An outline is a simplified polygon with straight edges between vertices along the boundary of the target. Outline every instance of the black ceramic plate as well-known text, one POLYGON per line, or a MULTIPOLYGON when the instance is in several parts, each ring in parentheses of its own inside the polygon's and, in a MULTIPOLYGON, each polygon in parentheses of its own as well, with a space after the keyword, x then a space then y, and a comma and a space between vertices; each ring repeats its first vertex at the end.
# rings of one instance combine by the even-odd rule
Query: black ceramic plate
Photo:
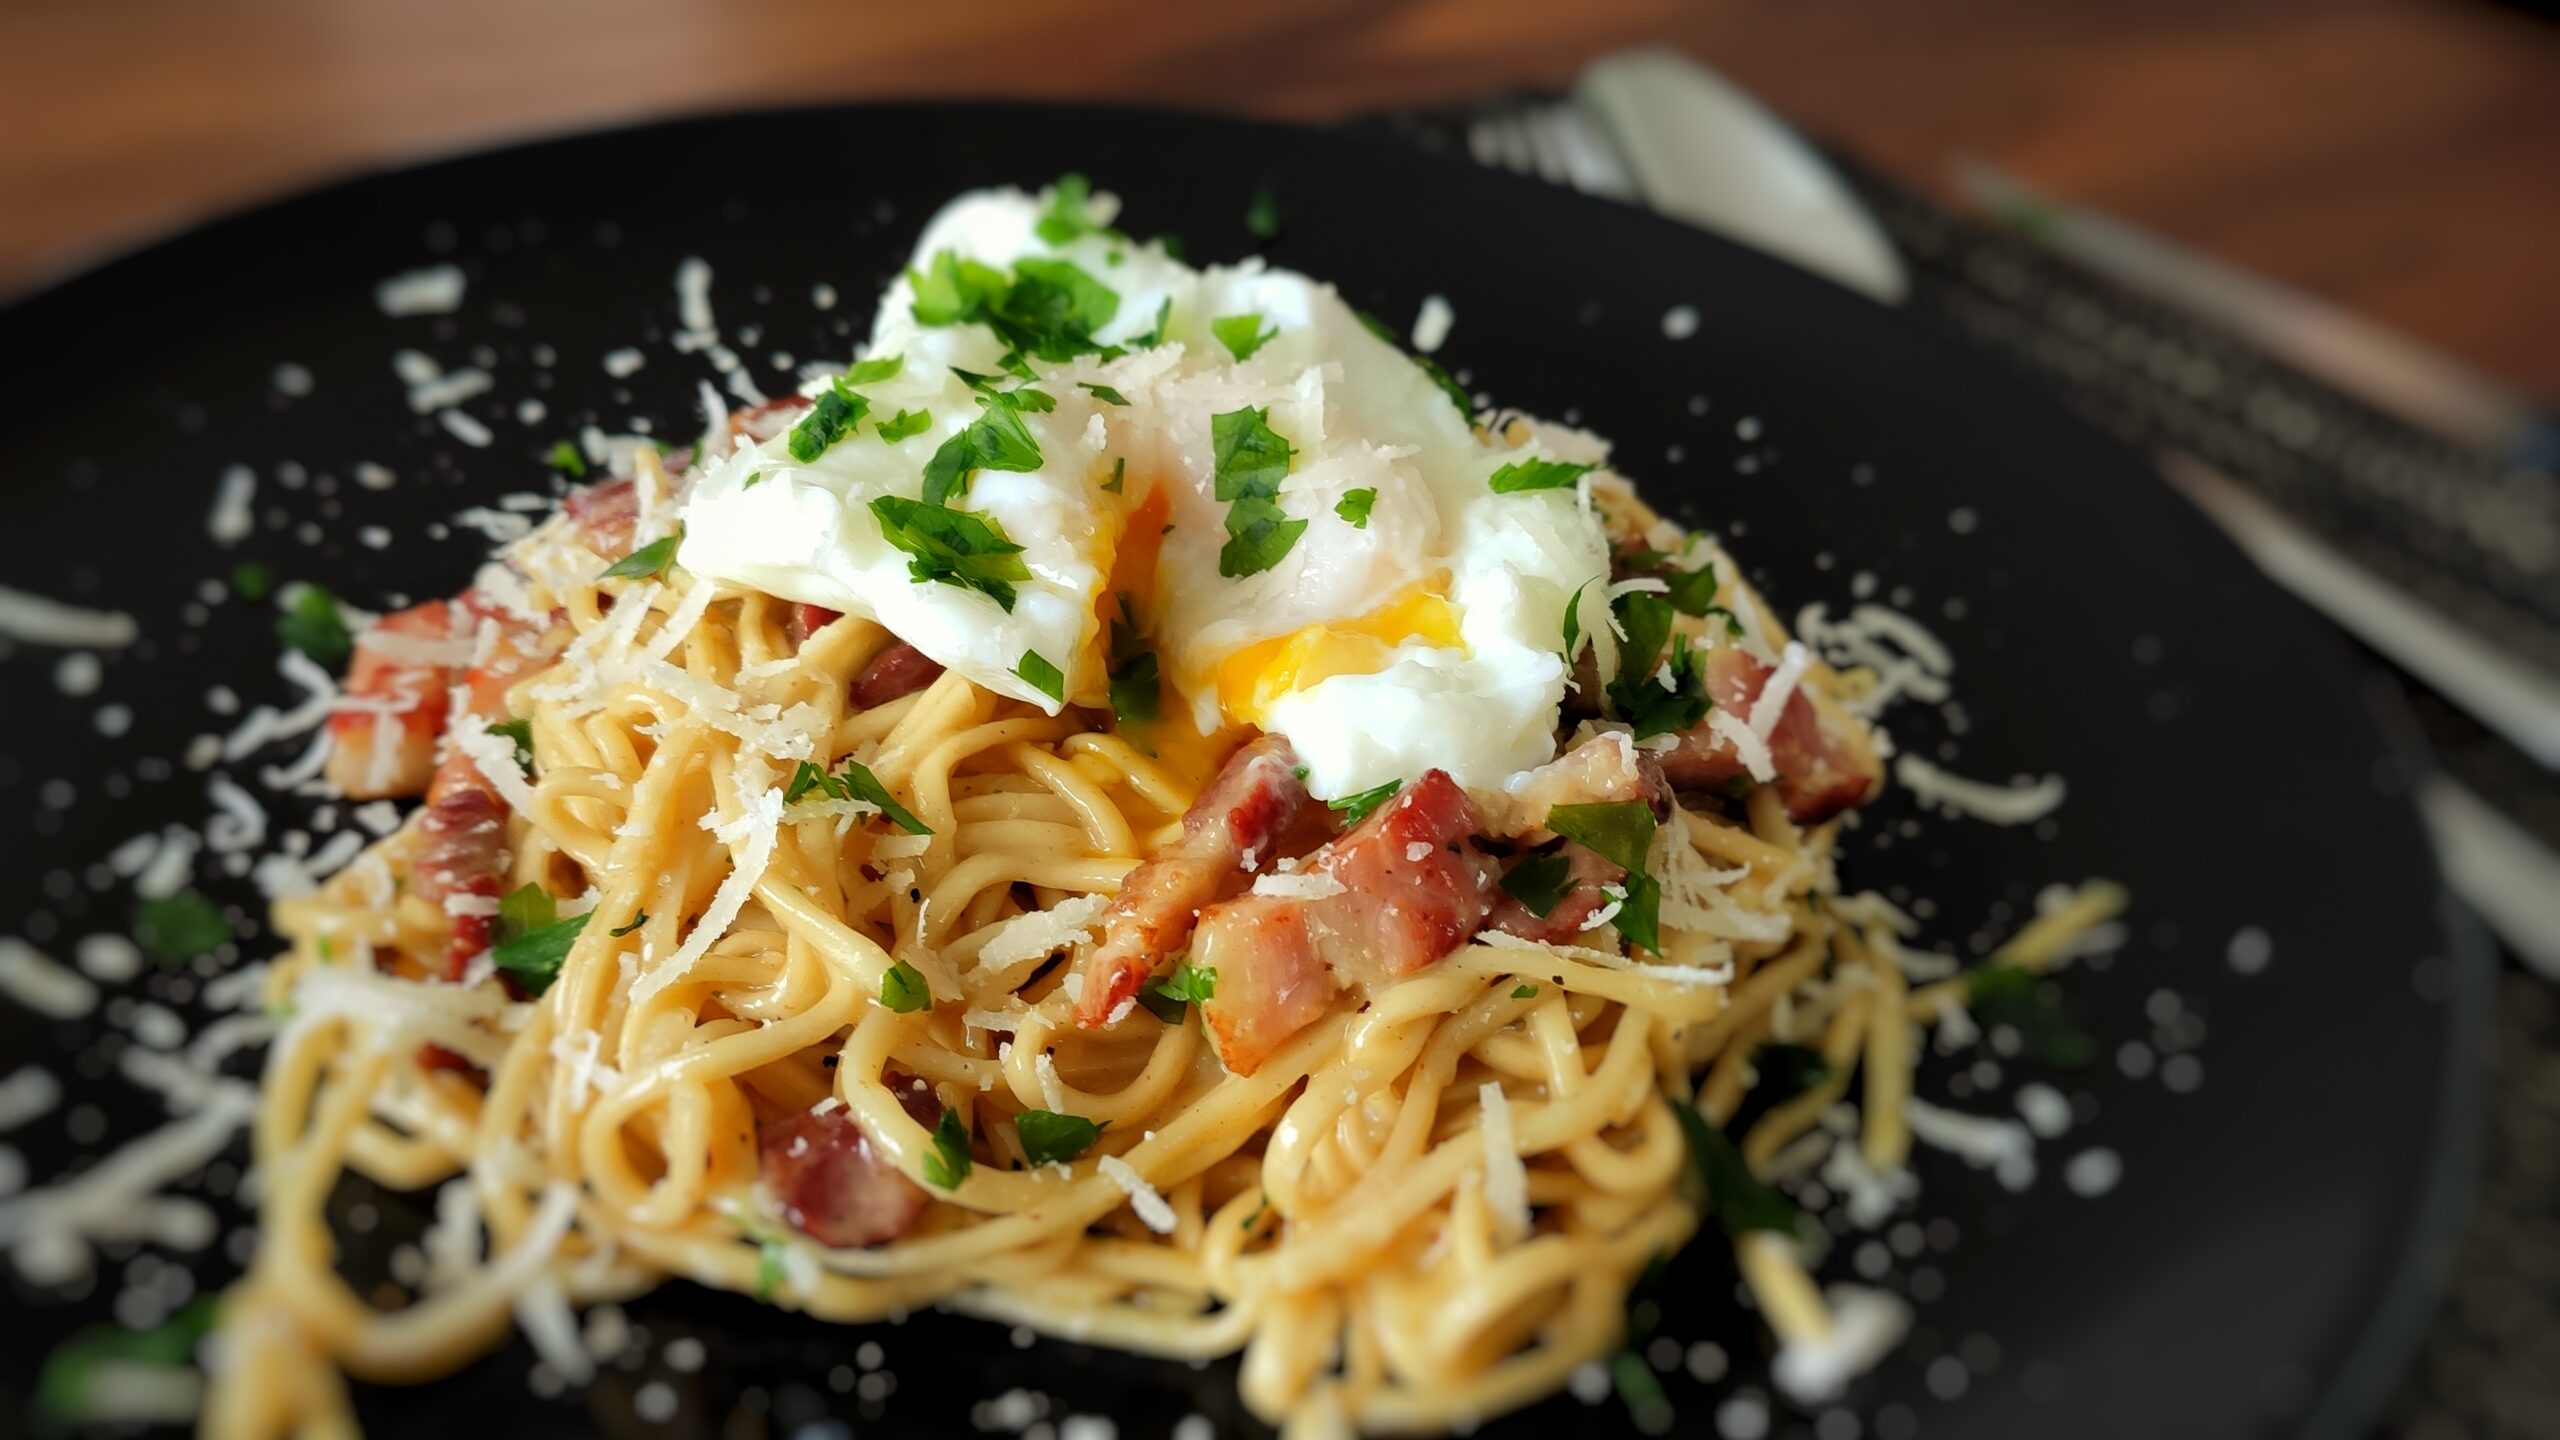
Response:
MULTIPOLYGON (((1645 214, 1322 134, 1160 114, 1000 107, 894 107, 707 119, 537 145, 352 183, 217 224, 74 281, 0 316, 0 448, 9 469, 0 583, 137 616, 147 638, 107 655, 95 694, 64 694, 52 649, 0 653, 1 927, 67 958, 79 936, 128 925, 131 896, 92 867, 124 838, 207 814, 203 775, 165 761, 233 721, 207 712, 208 687, 284 701, 268 609, 200 589, 248 559, 370 605, 457 589, 483 540, 424 538, 461 508, 550 483, 540 456, 584 421, 689 434, 707 364, 672 348, 679 260, 708 258, 722 333, 769 389, 787 388, 787 360, 844 356, 931 209, 959 189, 1085 171, 1126 198, 1125 226, 1182 236, 1195 260, 1268 252, 1401 326, 1436 292, 1458 316, 1443 359, 1495 400, 1596 428, 1658 504, 1723 534, 1785 605, 1850 603, 1858 576, 1938 629, 1959 657, 1960 734, 1937 712, 1901 711, 1895 741, 1971 775, 2062 772, 2071 794, 2058 819, 2026 830, 1935 819, 1888 799, 1855 837, 1847 877, 1922 906, 1950 948, 2016 923, 2044 884, 2110 875, 2132 888, 2131 942, 2111 966, 2072 974, 2069 1005, 2101 1047, 2086 1069, 1933 1060, 1922 1093, 2004 1115, 2025 1080, 2059 1086, 2081 1112, 2023 1195, 1925 1148, 1913 1223, 1839 1244, 1829 1274, 1876 1269, 1917 1307, 1916 1333, 1832 1414, 1771 1407, 1769 1434, 2231 1436, 2349 1429, 2405 1352, 2459 1185, 2478 957, 2447 940, 2432 868, 2388 750, 2330 636, 2117 449, 1894 316, 1774 263, 1645 214), (480 448, 408 408, 390 357, 404 347, 497 382, 457 407, 495 437, 480 448), (447 261, 469 277, 454 314, 392 319, 374 301, 384 276, 447 261), (236 463, 257 473, 254 534, 228 549, 207 538, 218 474, 236 463), (2061 1183, 2073 1155, 2100 1146, 2122 1158, 2122 1181, 2095 1199, 2061 1183), (2273 941, 2263 973, 2237 974, 2226 954, 2248 926, 2273 941), (1268 244, 1247 231, 1248 201, 1267 187, 1284 223, 1268 244), (646 367, 614 379, 603 357, 629 345, 646 367), (362 464, 397 476, 388 490, 355 483, 362 464)), ((521 1346, 427 1389, 361 1395, 378 1434, 630 1432, 679 1400, 669 1434, 791 1433, 827 1416, 868 1434, 966 1433, 1006 1417, 972 1407, 1015 1387, 1038 1395, 1048 1424, 1088 1413, 1155 1435, 1191 1411, 1246 1434, 1231 1366, 1150 1363, 941 1315, 839 1330, 678 1283, 628 1308, 646 1340, 584 1393, 537 1399, 521 1346), (677 1335, 704 1339, 708 1364, 680 1373, 662 1358, 677 1335)), ((1747 1435, 1767 1393, 1765 1353, 1709 1245, 1673 1268, 1661 1356, 1683 1432, 1747 1435)), ((158 1103, 108 1073, 118 1029, 106 1011, 66 1024, 0 1014, 11 1057, 70 1079, 68 1106, 8 1136, 40 1183, 161 1118, 158 1103)), ((8 1278, 13 1335, 52 1335, 112 1313, 128 1250, 76 1299, 8 1278)), ((1606 1395, 1555 1400, 1499 1430, 1627 1426, 1606 1395)), ((419 1217, 420 1202, 351 1185, 340 1201, 380 1217, 365 1252, 419 1217)), ((18 1414, 43 1346, 17 1343, 0 1362, 0 1405, 18 1414)), ((255 917, 248 883, 203 865, 200 884, 255 917)), ((208 1286, 231 1268, 210 1254, 189 1261, 208 1286)))

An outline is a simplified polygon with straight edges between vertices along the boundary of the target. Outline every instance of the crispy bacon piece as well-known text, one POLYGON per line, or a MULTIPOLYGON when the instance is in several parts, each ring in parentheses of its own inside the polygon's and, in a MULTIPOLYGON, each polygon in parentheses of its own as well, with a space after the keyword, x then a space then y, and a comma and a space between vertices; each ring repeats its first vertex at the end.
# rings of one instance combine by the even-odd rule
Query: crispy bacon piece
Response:
POLYGON ((583 545, 598 554, 616 558, 631 550, 639 506, 635 480, 623 477, 570 490, 561 502, 578 531, 583 545))
POLYGON ((446 721, 453 668, 430 657, 437 649, 452 649, 456 640, 457 608, 439 599, 388 615, 358 638, 343 689, 346 706, 329 715, 327 725, 333 744, 324 770, 328 780, 349 798, 363 800, 414 795, 425 789, 436 767, 436 746, 446 721))
MULTIPOLYGON (((1673 797, 1656 759, 1620 734, 1599 735, 1531 774, 1514 790, 1500 831, 1511 837, 1542 845, 1553 837, 1543 824, 1550 809, 1557 805, 1645 800, 1659 818, 1668 818, 1673 797)), ((1610 903, 1602 888, 1624 882, 1624 869, 1577 844, 1566 842, 1562 852, 1568 860, 1568 888, 1553 908, 1542 917, 1506 893, 1488 919, 1487 928, 1545 943, 1573 943, 1593 916, 1610 903)))
POLYGON ((879 1245, 906 1233, 929 1201, 927 1193, 888 1162, 845 1110, 834 1108, 823 1114, 801 1111, 758 1127, 759 1159, 763 1179, 786 1223, 824 1245, 846 1249, 879 1245))
POLYGON ((733 437, 742 436, 751 443, 759 443, 791 428, 814 403, 810 398, 794 394, 781 397, 732 412, 728 422, 728 430, 733 437))
MULTIPOLYGON (((1790 818, 1800 825, 1817 824, 1872 798, 1881 786, 1881 766, 1871 747, 1853 734, 1845 717, 1825 714, 1812 695, 1800 688, 1789 697, 1768 740, 1777 791, 1790 818)), ((1750 778, 1745 764, 1728 741, 1703 724, 1683 735, 1679 746, 1663 755, 1662 767, 1675 789, 1685 792, 1721 791, 1750 778)), ((1747 717, 1773 671, 1739 647, 1727 646, 1713 650, 1708 659, 1707 690, 1716 707, 1734 715, 1747 717)))
POLYGON ((1232 878, 1258 870, 1270 858, 1307 799, 1292 751, 1283 737, 1266 734, 1236 751, 1186 812, 1178 839, 1127 875, 1103 919, 1101 939, 1080 958, 1076 1022, 1087 1028, 1103 1025, 1123 1002, 1132 998, 1158 963, 1185 942, 1199 913, 1232 878))
POLYGON ((812 635, 841 616, 841 612, 815 604, 801 603, 795 606, 786 626, 787 632, 796 648, 804 644, 812 635))
POLYGON ((1462 945, 1483 923, 1495 900, 1495 862, 1473 844, 1483 819, 1462 788, 1442 770, 1429 771, 1344 837, 1324 847, 1298 873, 1330 878, 1341 890, 1321 897, 1247 894, 1203 912, 1193 942, 1193 964, 1217 971, 1214 994, 1202 1007, 1203 1020, 1224 1064, 1232 1073, 1250 1074, 1284 1041, 1321 1015, 1342 988, 1366 993, 1427 967, 1462 945))
POLYGON ((851 702, 857 707, 865 709, 883 705, 925 689, 942 675, 944 667, 910 644, 898 640, 876 655, 856 677, 850 687, 851 702))
POLYGON ((494 903, 502 894, 506 861, 506 805, 484 784, 456 784, 429 802, 418 820, 421 842, 413 868, 413 881, 424 898, 447 908, 454 927, 443 963, 445 979, 460 980, 470 960, 492 945, 495 926, 494 903), (452 902, 459 898, 466 902, 459 914, 452 902))

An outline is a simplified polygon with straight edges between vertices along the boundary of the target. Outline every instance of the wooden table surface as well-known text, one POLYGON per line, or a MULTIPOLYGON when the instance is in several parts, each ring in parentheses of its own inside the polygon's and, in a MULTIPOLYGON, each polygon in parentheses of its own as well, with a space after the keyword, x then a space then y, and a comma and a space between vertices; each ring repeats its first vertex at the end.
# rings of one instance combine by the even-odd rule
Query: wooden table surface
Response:
POLYGON ((1943 191, 1956 156, 1977 155, 2059 197, 2105 209, 2280 281, 2325 296, 2549 397, 2560 388, 2560 28, 2482 0, 2164 0, 2138 7, 1999 0, 1449 0, 1146 3, 1142 0, 348 0, 0 0, 0 293, 11 293, 189 221, 320 179, 507 139, 684 111, 840 98, 978 95, 1152 102, 1310 120, 1567 81, 1588 58, 1633 44, 1672 44, 1714 65, 1814 132, 1841 142, 1907 180, 1943 191))

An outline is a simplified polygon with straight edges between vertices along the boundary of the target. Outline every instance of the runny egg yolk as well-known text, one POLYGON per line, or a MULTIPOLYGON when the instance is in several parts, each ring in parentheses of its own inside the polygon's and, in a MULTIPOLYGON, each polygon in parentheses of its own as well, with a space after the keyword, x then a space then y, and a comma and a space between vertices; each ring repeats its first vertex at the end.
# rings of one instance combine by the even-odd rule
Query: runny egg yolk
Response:
POLYGON ((1338 675, 1374 674, 1389 667, 1399 646, 1411 641, 1438 648, 1462 649, 1459 612, 1440 591, 1446 584, 1446 576, 1410 587, 1385 604, 1359 617, 1321 622, 1240 648, 1217 665, 1214 678, 1222 711, 1229 721, 1267 726, 1269 708, 1283 696, 1338 675))

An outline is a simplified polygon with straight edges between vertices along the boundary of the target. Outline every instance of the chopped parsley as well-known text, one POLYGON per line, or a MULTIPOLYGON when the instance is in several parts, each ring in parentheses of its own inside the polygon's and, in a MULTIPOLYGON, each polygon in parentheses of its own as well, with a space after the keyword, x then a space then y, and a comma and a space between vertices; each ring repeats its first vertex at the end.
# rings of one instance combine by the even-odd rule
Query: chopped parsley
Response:
POLYGON ((497 967, 515 978, 531 995, 541 995, 556 978, 574 942, 593 917, 593 911, 563 920, 558 918, 556 900, 537 884, 528 883, 502 898, 496 927, 497 941, 490 954, 497 967))
POLYGON ((1474 417, 1474 403, 1472 398, 1447 370, 1429 356, 1417 355, 1411 358, 1459 411, 1462 417, 1472 425, 1474 417))
POLYGON ((967 492, 969 477, 979 469, 1018 472, 1037 471, 1044 457, 1022 416, 1027 413, 1045 413, 1055 408, 1055 398, 1037 389, 1019 388, 1008 391, 981 390, 977 398, 983 410, 978 418, 940 445, 923 470, 922 500, 929 505, 942 505, 967 492))
POLYGON ((1125 457, 1114 457, 1111 478, 1100 485, 1103 492, 1118 495, 1124 493, 1125 477, 1125 457))
POLYGON ((1034 1108, 1025 1110, 1016 1117, 1016 1128, 1027 1160, 1033 1165, 1066 1164, 1080 1157, 1098 1138, 1101 1127, 1091 1119, 1034 1108))
POLYGON ((534 762, 530 718, 518 717, 486 725, 487 733, 507 738, 514 744, 516 758, 520 768, 531 774, 534 762))
POLYGON ((895 443, 921 433, 931 426, 931 416, 927 410, 902 410, 875 425, 875 435, 885 443, 895 443))
POLYGON ((1266 1189, 1261 1192, 1256 1208, 1244 1218, 1240 1227, 1249 1233, 1256 1229, 1263 1216, 1271 1211, 1270 1198, 1266 1189))
POLYGON ((587 470, 587 463, 581 450, 577 443, 567 438, 556 442, 548 454, 548 463, 554 469, 572 478, 583 478, 587 470))
POLYGON ((1756 1178, 1731 1139, 1688 1102, 1674 1099, 1668 1101, 1687 1139, 1693 1172, 1704 1187, 1715 1219, 1728 1236, 1738 1238, 1750 1229, 1792 1233, 1797 1219, 1794 1204, 1756 1178))
POLYGON ((1091 213, 1091 186, 1086 176, 1071 172, 1061 176, 1052 188, 1042 215, 1035 225, 1035 230, 1042 240, 1052 246, 1061 246, 1085 235, 1098 234, 1126 239, 1093 220, 1091 213))
POLYGON ((851 435, 868 412, 869 399, 849 388, 848 378, 839 377, 828 390, 817 396, 811 408, 791 429, 787 442, 788 450, 793 459, 803 464, 813 462, 834 445, 851 435))
POLYGON ((1346 828, 1357 826, 1379 807, 1401 790, 1404 783, 1400 780, 1391 780, 1371 789, 1327 802, 1329 808, 1337 814, 1346 828))
POLYGON ((766 1236, 758 1239, 759 1258, 756 1282, 753 1293, 755 1299, 762 1303, 770 1303, 784 1281, 786 1273, 787 1243, 778 1237, 766 1236))
POLYGON ((255 562, 244 562, 234 567, 231 576, 232 587, 242 598, 253 602, 263 600, 272 588, 271 572, 263 565, 255 562))
POLYGON ((1614 709, 1634 727, 1636 740, 1691 729, 1703 719, 1712 704, 1705 691, 1704 654, 1689 647, 1685 636, 1673 638, 1673 605, 1663 594, 1630 592, 1617 598, 1614 607, 1624 638, 1619 650, 1618 675, 1607 685, 1607 698, 1614 709), (1672 641, 1667 686, 1655 677, 1666 639, 1672 641))
POLYGON ((1506 463, 1492 473, 1488 482, 1492 493, 1503 494, 1570 488, 1584 475, 1596 467, 1592 465, 1532 458, 1528 460, 1506 463))
POLYGON ((1560 851, 1552 854, 1532 855, 1522 860, 1502 877, 1502 889, 1536 916, 1543 918, 1551 914, 1572 887, 1570 858, 1560 851))
POLYGON ((1115 406, 1127 406, 1130 402, 1114 387, 1093 382, 1079 382, 1080 387, 1105 403, 1115 406))
POLYGON ((673 565, 677 549, 683 537, 684 527, 680 524, 675 532, 636 549, 606 569, 600 578, 662 578, 673 565))
POLYGON ((1278 334, 1277 326, 1265 331, 1263 318, 1254 312, 1214 318, 1211 323, 1212 334, 1240 362, 1248 359, 1278 334))
POLYGON ((1334 506, 1337 516, 1356 529, 1366 529, 1378 492, 1371 486, 1346 491, 1334 506))
POLYGON ((1132 339, 1129 348, 1138 349, 1152 348, 1164 344, 1173 300, 1168 296, 1162 300, 1150 330, 1132 339))
POLYGON ((1657 735, 1685 732, 1703 721, 1712 704, 1705 691, 1703 653, 1692 648, 1684 634, 1673 638, 1670 660, 1664 672, 1671 685, 1648 682, 1631 686, 1619 707, 1638 741, 1657 735))
POLYGON ((1035 651, 1026 650, 1014 669, 1014 674, 1054 700, 1063 703, 1065 679, 1059 668, 1035 651))
POLYGON ((968 1178, 973 1165, 967 1129, 955 1109, 945 1109, 932 1138, 932 1150, 924 1157, 923 1168, 928 1182, 946 1190, 955 1189, 968 1178))
POLYGON ((1151 988, 1168 999, 1186 1003, 1206 1003, 1214 998, 1218 972, 1213 968, 1194 966, 1186 961, 1179 964, 1172 974, 1152 982, 1151 988))
POLYGON ((2021 1057, 2065 1068, 2081 1068, 2094 1061, 2098 1043, 2077 1025, 2065 1008, 2060 988, 2044 982, 2040 975, 2017 966, 1998 964, 1981 966, 1966 974, 1967 1004, 1983 1027, 2006 1026, 2017 1034, 2021 1057))
POLYGON ((1753 1096, 1763 1095, 1772 1102, 1782 1101, 1811 1089, 1830 1078, 1830 1067, 1818 1051, 1804 1045, 1782 1042, 1767 1042, 1753 1052, 1751 1063, 1757 1076, 1753 1096))
POLYGON ((903 368, 903 354, 893 354, 888 356, 854 362, 842 378, 843 384, 854 385, 875 383, 898 376, 903 368))
POLYGON ((612 938, 623 938, 637 931, 647 924, 650 917, 646 911, 639 911, 631 922, 625 925, 611 929, 608 933, 612 938))
POLYGON ((1013 543, 994 519, 937 505, 889 495, 875 498, 870 507, 888 543, 910 555, 909 574, 914 580, 947 584, 980 591, 1009 613, 1018 597, 1012 583, 1031 579, 1029 568, 1020 558, 1023 547, 1013 543))
POLYGON ((928 1008, 934 1001, 926 978, 909 963, 901 960, 893 963, 884 974, 877 1001, 884 1008, 896 1013, 910 1013, 928 1008))
POLYGON ((276 621, 276 633, 280 644, 302 653, 326 669, 335 669, 346 661, 354 644, 337 599, 318 585, 301 585, 276 621))
POLYGON ((176 965, 213 951, 236 938, 232 928, 215 903, 197 891, 189 890, 159 899, 145 900, 137 909, 133 930, 135 940, 151 959, 163 965, 176 965))
POLYGON ((1067 261, 1028 257, 1016 262, 1012 275, 943 250, 924 270, 908 272, 914 294, 913 313, 917 323, 931 327, 973 323, 987 326, 1016 353, 1007 369, 1019 374, 1022 355, 1058 363, 1086 353, 1118 354, 1117 349, 1096 342, 1093 335, 1117 316, 1119 294, 1067 261))
POLYGON ((1595 576, 1587 579, 1573 591, 1565 608, 1561 623, 1562 648, 1560 654, 1568 670, 1572 668, 1581 648, 1583 637, 1579 613, 1580 602, 1585 591, 1603 577, 1595 576))
POLYGON ((1258 239, 1267 240, 1274 239, 1279 232, 1281 220, 1275 189, 1268 181, 1257 186, 1252 195, 1245 215, 1245 225, 1249 233, 1258 239))
POLYGON ((1152 722, 1158 717, 1160 697, 1159 670, 1157 655, 1144 647, 1143 640, 1134 623, 1132 603, 1127 595, 1118 596, 1120 612, 1111 622, 1109 655, 1110 699, 1116 723, 1122 726, 1152 722))
POLYGON ((1268 409, 1244 408, 1212 416, 1215 498, 1230 505, 1225 522, 1229 538, 1220 554, 1220 575, 1234 579, 1267 571, 1285 557, 1309 522, 1286 517, 1278 502, 1279 487, 1288 474, 1295 448, 1268 425, 1268 409))
POLYGON ((896 800, 868 767, 849 758, 841 761, 842 774, 831 773, 811 761, 799 761, 785 790, 784 804, 795 803, 813 791, 832 798, 867 803, 910 834, 928 835, 934 832, 896 800))
POLYGON ((1612 889, 1621 904, 1612 922, 1622 937, 1648 951, 1660 954, 1658 926, 1659 886, 1646 871, 1647 857, 1658 823, 1650 804, 1641 800, 1553 806, 1545 819, 1547 828, 1622 868, 1628 876, 1622 889, 1612 889))
POLYGON ((1534 998, 1539 992, 1539 987, 1533 983, 1523 983, 1516 986, 1510 993, 1510 997, 1516 1000, 1522 1000, 1534 998))
POLYGON ((49 1432, 64 1433, 110 1419, 104 1387, 133 1383, 135 1370, 174 1371, 191 1363, 200 1342, 215 1325, 218 1298, 204 1294, 162 1324, 142 1331, 109 1325, 90 1326, 77 1332, 47 1354, 35 1384, 31 1410, 38 1427, 49 1432))

